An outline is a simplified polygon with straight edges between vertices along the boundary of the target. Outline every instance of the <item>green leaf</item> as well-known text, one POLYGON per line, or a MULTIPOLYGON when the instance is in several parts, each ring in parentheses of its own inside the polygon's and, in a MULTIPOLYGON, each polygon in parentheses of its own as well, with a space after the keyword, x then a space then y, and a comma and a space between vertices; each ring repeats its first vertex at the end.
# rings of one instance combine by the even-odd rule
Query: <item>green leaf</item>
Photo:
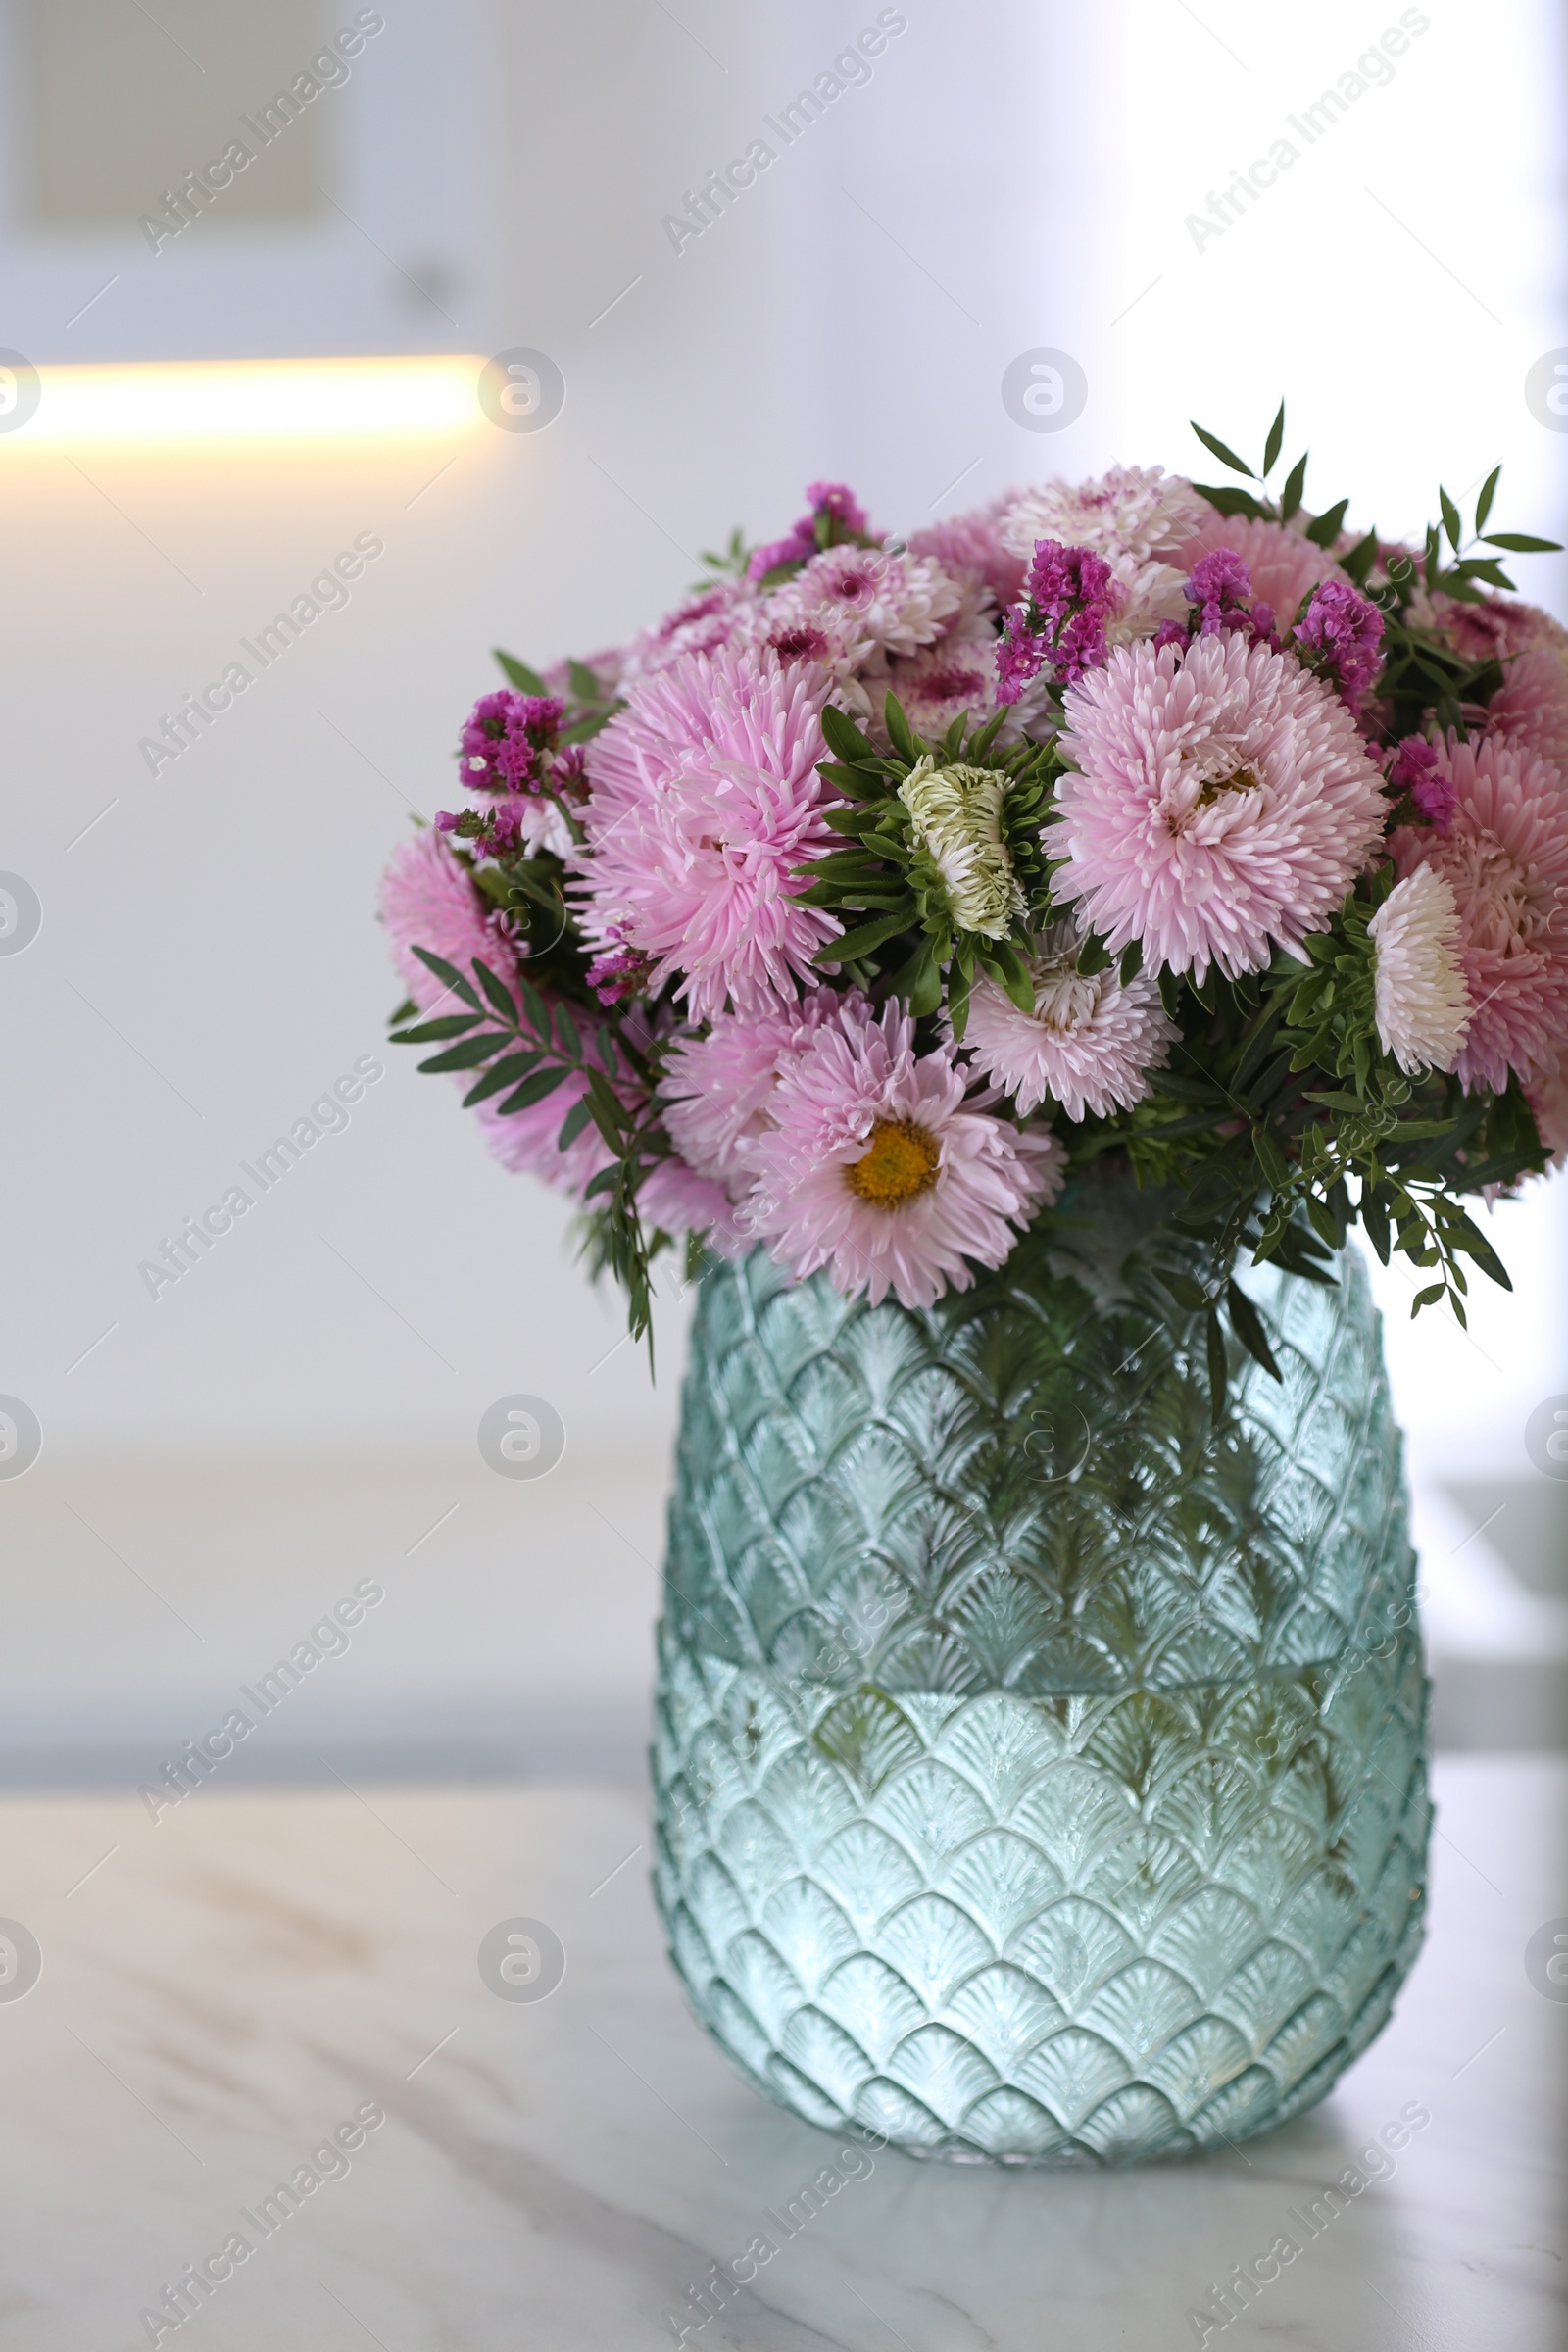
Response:
POLYGON ((961 1045, 965 1031, 971 991, 971 975, 963 970, 956 959, 948 980, 948 1012, 954 1043, 961 1045))
POLYGON ((1445 1283, 1440 1281, 1425 1288, 1416 1294, 1412 1301, 1411 1312, 1411 1320, 1425 1307, 1441 1301, 1445 1295, 1446 1289, 1445 1283))
POLYGON ((1536 552, 1561 552, 1561 543, 1529 534, 1508 532, 1485 535, 1484 543, 1513 553, 1536 552))
POLYGON ((501 979, 481 959, 474 957, 473 967, 482 988, 494 1008, 510 1026, 516 1027, 517 1009, 515 1001, 501 979))
POLYGON ((1190 420, 1192 428, 1204 447, 1231 470, 1250 479, 1258 478, 1250 467, 1214 435, 1194 420, 1190 420))
POLYGON ((1321 514, 1307 527, 1304 535, 1308 540, 1326 551, 1332 548, 1341 531, 1349 501, 1347 497, 1321 514))
POLYGON ((567 745, 580 743, 592 739, 603 730, 624 706, 618 702, 611 708, 579 718, 561 730, 559 741, 567 745))
POLYGON ((1203 1312, 1209 1304, 1207 1294, 1196 1280, 1184 1272, 1174 1269, 1155 1267, 1153 1271, 1155 1278, 1183 1309, 1191 1313, 1203 1312))
POLYGON ((877 917, 873 921, 857 926, 836 939, 825 942, 812 958, 815 963, 838 963, 867 956, 895 935, 909 928, 915 919, 911 906, 877 917))
POLYGON ((492 1066, 463 1098, 463 1107, 468 1107, 517 1083, 537 1066, 542 1057, 538 1051, 506 1055, 492 1066))
POLYGON ((1477 534, 1481 533, 1491 511, 1501 469, 1500 464, 1493 469, 1483 485, 1478 497, 1475 513, 1475 527, 1477 534))
POLYGON ((1142 943, 1135 938, 1123 952, 1117 968, 1120 985, 1126 988, 1142 969, 1143 954, 1142 943))
POLYGON ((421 1023, 414 1028, 396 1033, 390 1041, 399 1044, 425 1044, 463 1034, 473 1027, 476 1020, 486 1017, 481 1013, 468 1013, 441 1017, 421 1023))
POLYGON ((1228 1370, 1223 1330, 1217 1312, 1210 1306, 1206 1318, 1206 1350, 1211 1398, 1212 1424, 1217 1431, 1224 1414, 1228 1379, 1228 1370))
POLYGON ((1090 932, 1086 937, 1077 956, 1075 967, 1078 976, 1090 977, 1108 968, 1113 960, 1097 933, 1090 932))
POLYGON ((495 659, 512 685, 519 691, 531 696, 545 697, 548 693, 548 688, 543 678, 530 666, 499 648, 492 650, 495 659))
POLYGON ((1373 528, 1340 562, 1340 567, 1360 587, 1364 587, 1378 555, 1379 547, 1377 532, 1373 528))
POLYGON ((586 1200, 613 1188, 617 1184, 620 1174, 620 1164, 618 1160, 597 1172, 584 1188, 583 1197, 586 1200))
POLYGON ((1464 1212, 1450 1203, 1445 1214, 1446 1237, 1451 1249, 1457 1249, 1473 1258, 1495 1284, 1510 1292, 1513 1286, 1505 1268, 1491 1245, 1464 1212))
POLYGON ((560 1131, 557 1146, 558 1152, 564 1152, 571 1146, 588 1123, 592 1114, 589 1100, 585 1096, 576 1102, 568 1111, 560 1131))
POLYGON ((1252 1129, 1253 1145, 1260 1167, 1273 1192, 1282 1193, 1288 1189, 1290 1178, 1289 1164, 1279 1145, 1266 1126, 1257 1123, 1252 1129))
POLYGON ((594 671, 580 661, 572 660, 567 662, 568 678, 573 696, 580 702, 596 703, 602 699, 603 690, 594 671))
POLYGON ((555 1030, 563 1048, 573 1061, 580 1061, 582 1057, 582 1045, 580 1035, 567 1005, 563 1002, 558 1002, 555 1010, 555 1030))
POLYGON ((1363 1189, 1360 1209, 1361 1222, 1381 1262, 1386 1266, 1390 1263, 1391 1242, 1387 1207, 1379 1191, 1363 1189))
POLYGON ((444 985, 476 1012, 482 1014, 484 1009, 471 985, 454 965, 421 947, 415 946, 413 952, 444 985))
POLYGON ((501 1034, 491 1030, 484 1030, 422 1061, 417 1066, 421 1072, 444 1072, 472 1068, 492 1057, 504 1040, 501 1034))
POLYGON ((895 694, 889 691, 884 701, 884 720, 889 738, 896 752, 912 766, 925 753, 923 745, 910 727, 902 706, 895 694))
POLYGON ((1254 1303, 1233 1279, 1227 1283, 1226 1299, 1232 1327, 1241 1343, 1265 1371, 1277 1382, 1282 1382, 1282 1376, 1268 1341, 1267 1335, 1254 1303))
POLYGON ((564 1066, 557 1065, 538 1070, 522 1082, 515 1090, 497 1105, 498 1115, 511 1115, 529 1107, 549 1095, 569 1075, 564 1066))
POLYGON ((1283 398, 1266 439, 1262 471, 1265 477, 1271 470, 1278 458, 1283 443, 1286 410, 1283 398))
POLYGON ((1298 511, 1301 503, 1308 461, 1308 453, 1304 451, 1287 478, 1282 494, 1281 505, 1282 519, 1288 520, 1298 511))
POLYGON ((1018 952, 1006 941, 982 941, 975 939, 975 956, 989 976, 1000 985, 1018 1009, 1032 1016, 1035 1008, 1035 990, 1033 977, 1018 952))
POLYGON ((1440 484, 1439 497, 1443 527, 1453 551, 1457 554, 1461 545, 1462 535, 1462 521, 1457 509, 1444 488, 1440 484))
POLYGON ((1211 485, 1193 483, 1194 490, 1217 511, 1229 518, 1241 514, 1253 519, 1271 519, 1269 509, 1251 493, 1232 485, 1211 485))
POLYGON ((845 713, 834 705, 828 704, 822 710, 819 721, 822 734, 830 749, 839 760, 849 763, 875 762, 877 756, 870 742, 845 713))

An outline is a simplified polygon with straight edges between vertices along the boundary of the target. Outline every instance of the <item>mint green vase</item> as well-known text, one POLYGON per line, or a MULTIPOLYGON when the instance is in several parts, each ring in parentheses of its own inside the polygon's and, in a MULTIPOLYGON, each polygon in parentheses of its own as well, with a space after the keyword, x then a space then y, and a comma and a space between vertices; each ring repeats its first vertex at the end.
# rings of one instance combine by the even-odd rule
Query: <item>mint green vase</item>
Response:
POLYGON ((1154 1269, 1200 1271, 1151 1197, 1109 1182, 1083 1192, 1001 1270, 924 1312, 843 1300, 821 1276, 796 1285, 760 1253, 709 1269, 699 1288, 670 1521, 655 1745, 659 1898, 674 1960, 697 2016, 748 2080, 794 2114, 836 2132, 857 2124, 912 2153, 968 2162, 1113 2165, 1238 2141, 1318 2101, 1385 2022, 1421 1940, 1427 1837, 1423 1679, 1404 1486, 1376 1316, 1359 1260, 1347 1254, 1332 1289, 1261 1266, 1244 1272, 1284 1381, 1232 1346, 1227 1398, 1215 1425, 1202 1318, 1180 1310, 1154 1269))

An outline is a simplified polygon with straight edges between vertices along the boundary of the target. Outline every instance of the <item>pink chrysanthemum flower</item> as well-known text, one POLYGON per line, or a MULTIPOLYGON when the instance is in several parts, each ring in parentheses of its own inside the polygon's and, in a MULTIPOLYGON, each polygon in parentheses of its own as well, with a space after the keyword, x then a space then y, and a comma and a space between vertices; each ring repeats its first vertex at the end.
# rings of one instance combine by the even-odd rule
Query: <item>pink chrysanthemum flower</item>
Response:
POLYGON ((1019 1115, 1027 1115, 1052 1097, 1074 1122, 1135 1105, 1149 1091, 1148 1072, 1163 1065, 1180 1029, 1165 1015, 1154 981, 1142 972, 1123 986, 1113 966, 1085 977, 1075 969, 1083 938, 1075 922, 1053 924, 1028 960, 1035 991, 1033 1013, 1025 1013, 996 985, 982 977, 972 993, 964 1041, 976 1068, 1014 1098, 1019 1115))
POLYGON ((1433 866, 1452 889, 1461 928, 1461 957, 1471 1012, 1468 1034, 1454 1066, 1466 1088, 1504 1089, 1511 1068, 1526 1082, 1553 1066, 1568 1041, 1568 799, 1556 769, 1515 746, 1494 739, 1461 743, 1451 734, 1442 758, 1457 791, 1453 818, 1445 833, 1405 826, 1392 835, 1389 846, 1401 879, 1423 864, 1433 866))
POLYGON ((677 1153, 656 1160, 645 1172, 637 1193, 637 1207, 644 1232, 663 1231, 678 1239, 689 1233, 705 1234, 710 1247, 726 1257, 738 1254, 750 1247, 750 1237, 742 1234, 737 1226, 734 1207, 723 1188, 696 1171, 677 1153))
POLYGON ((1503 596, 1490 596, 1474 605, 1440 595, 1433 597, 1420 587, 1411 603, 1410 617, 1415 624, 1433 630, 1466 661, 1478 663, 1494 658, 1504 662, 1533 646, 1546 644, 1568 655, 1568 632, 1545 612, 1503 596))
POLYGON ((970 715, 980 720, 991 713, 997 695, 996 636, 988 631, 985 636, 946 635, 907 661, 894 663, 876 683, 881 692, 873 696, 873 717, 880 737, 880 694, 894 691, 914 731, 936 742, 959 715, 970 715))
POLYGON ((690 653, 714 653, 740 640, 759 604, 750 583, 725 578, 705 589, 634 638, 622 653, 616 689, 624 697, 645 680, 665 671, 690 653))
POLYGON ((1050 838, 1067 857, 1054 887, 1061 900, 1077 900, 1113 956, 1137 938, 1151 973, 1163 963, 1202 980, 1212 962, 1229 978, 1266 965, 1275 942, 1293 951, 1334 910, 1382 833, 1382 777, 1341 701, 1294 660, 1236 634, 1200 638, 1188 651, 1146 644, 1120 649, 1067 692, 1063 747, 1081 771, 1063 776, 1056 795, 1062 822, 1050 838))
POLYGON ((855 991, 842 998, 822 987, 802 1000, 745 1019, 721 1012, 706 1037, 682 1040, 669 1051, 660 1088, 665 1127, 680 1153, 704 1176, 722 1185, 746 1184, 741 1148, 765 1130, 779 1072, 787 1056, 823 1021, 836 1019, 844 1002, 863 1003, 855 991))
POLYGON ((963 602, 963 590, 933 558, 846 544, 830 548, 814 556, 767 600, 760 621, 769 637, 781 630, 820 630, 832 650, 831 657, 860 662, 878 650, 906 656, 933 642, 963 602))
POLYGON ((737 1012, 759 1013, 814 980, 812 955, 842 927, 829 912, 803 904, 795 868, 838 842, 821 817, 832 797, 815 770, 826 754, 819 721, 830 680, 809 664, 784 665, 770 653, 724 650, 712 656, 691 655, 646 683, 591 746, 586 848, 574 855, 585 928, 595 945, 628 945, 652 958, 651 988, 681 974, 678 990, 694 1019, 712 1019, 731 999, 737 1012))
POLYGON ((509 984, 515 973, 515 951, 503 923, 479 894, 466 865, 449 850, 440 834, 431 828, 402 842, 394 852, 381 883, 380 908, 390 939, 394 963, 416 1005, 427 1012, 450 994, 413 951, 419 946, 455 965, 471 983, 473 958, 479 958, 509 984))
POLYGON ((1019 504, 1019 493, 1007 493, 978 511, 936 523, 910 535, 908 545, 911 554, 933 558, 953 579, 982 582, 999 608, 1004 610, 1021 597, 1029 551, 1017 553, 1002 543, 1001 519, 1019 504))
POLYGON ((1054 1138, 1040 1130, 1019 1130, 965 1096, 965 1080, 946 1048, 916 1057, 911 1017, 890 1003, 875 1019, 867 1006, 844 1003, 835 1023, 822 1025, 785 1061, 773 1101, 774 1125, 744 1149, 756 1182, 740 1223, 771 1246, 772 1256, 800 1279, 825 1266, 836 1289, 879 1302, 890 1291, 908 1308, 931 1305, 947 1289, 972 1286, 972 1262, 992 1269, 1004 1261, 1034 1211, 1061 1189, 1065 1154, 1054 1138))
POLYGON ((1526 1097, 1543 1143, 1550 1155, 1549 1166, 1559 1168, 1568 1162, 1568 1049, 1563 1055, 1537 1075, 1525 1088, 1526 1097))
POLYGON ((1304 595, 1335 571, 1334 558, 1297 531, 1279 523, 1241 516, 1227 517, 1207 509, 1202 522, 1176 559, 1190 571, 1203 554, 1228 548, 1248 565, 1252 602, 1270 605, 1280 632, 1290 629, 1304 595))
POLYGON ((1125 557, 1138 566, 1159 558, 1173 559, 1213 512, 1189 481, 1156 468, 1115 466, 1101 478, 1076 485, 1056 480, 1027 492, 1004 513, 1000 533, 1004 547, 1027 560, 1042 537, 1088 548, 1107 557, 1125 557))
POLYGON ((1487 731, 1551 762, 1568 789, 1568 647, 1543 642, 1526 648, 1507 666, 1504 682, 1488 707, 1487 731))

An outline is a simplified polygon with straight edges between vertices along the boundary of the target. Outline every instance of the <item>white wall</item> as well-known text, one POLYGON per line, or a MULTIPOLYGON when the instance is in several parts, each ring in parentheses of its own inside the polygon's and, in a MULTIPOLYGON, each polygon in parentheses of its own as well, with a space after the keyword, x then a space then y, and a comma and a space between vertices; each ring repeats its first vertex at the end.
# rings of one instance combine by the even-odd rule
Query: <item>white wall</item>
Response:
MULTIPOLYGON (((809 475, 853 478, 885 525, 907 527, 1030 475, 1127 458, 1191 466, 1190 413, 1253 448, 1282 388, 1325 498, 1352 488, 1360 519, 1416 524, 1440 471, 1457 494, 1505 458, 1500 519, 1542 529, 1563 522, 1563 448, 1523 407, 1525 367, 1559 338, 1560 31, 1544 0, 1471 16, 1443 5, 1398 70, 1242 224, 1197 253, 1183 217, 1398 13, 1337 5, 1278 19, 1216 0, 1193 14, 1142 0, 1094 12, 1002 0, 984 12, 914 5, 866 86, 849 90, 700 241, 676 255, 660 220, 877 15, 869 0, 774 14, 688 0, 679 11, 479 9, 468 117, 484 186, 456 272, 461 338, 477 351, 537 343, 560 361, 568 400, 547 434, 306 448, 45 451, 0 435, 10 561, 2 865, 29 878, 45 906, 39 939, 1 965, 7 1286, 0 1381, 41 1416, 45 1457, 24 1485, 0 1482, 0 1542, 37 1637, 18 1675, 28 1740, 183 1737, 207 1721, 210 1691, 336 1592, 319 1540, 321 1463, 368 1525, 381 1463, 474 1466, 477 1416, 498 1394, 524 1389, 554 1399, 569 1428, 565 1516, 473 1509, 443 1542, 445 1608, 384 1620, 389 1680, 331 1721, 385 1729, 433 1689, 459 1728, 481 1656, 548 1685, 585 1672, 568 1578, 611 1592, 645 1644, 684 1308, 661 1311, 659 1388, 565 1257, 561 1204, 494 1168, 445 1090, 379 1044, 394 990, 373 914, 376 876, 409 812, 441 806, 456 728, 500 641, 537 661, 616 638, 671 601, 732 520, 760 535, 789 520, 809 475), (385 542, 354 592, 174 765, 148 776, 136 741, 360 531, 385 542), (389 1065, 353 1116, 172 1291, 151 1299, 136 1267, 360 1054, 389 1065), (1035 345, 1073 352, 1091 385, 1081 420, 1055 437, 1022 431, 997 392, 1007 361, 1035 345), (224 1650, 218 1674, 122 1569, 111 1603, 101 1536, 224 1650), (243 1462, 299 1487, 257 1554, 243 1462), (608 1535, 590 1505, 601 1474, 630 1483, 608 1535), (552 1566, 551 1606, 518 1597, 536 1560, 552 1566), (509 1544, 525 1569, 499 1618, 509 1544), (113 1724, 81 1697, 119 1688, 113 1724)), ((1562 1188, 1513 1219, 1520 1298, 1487 1327, 1506 1380, 1467 1392, 1461 1418, 1479 1455, 1515 1451, 1521 1399, 1566 1385, 1541 1299, 1561 1274, 1562 1188)), ((1448 1397, 1402 1341, 1394 1358, 1408 1416, 1434 1428, 1448 1397)), ((319 348, 327 317, 302 301, 299 349, 319 348)), ((1538 559, 1527 591, 1549 599, 1556 575, 1538 559)), ((614 1669, 634 1690, 644 1649, 614 1669)))

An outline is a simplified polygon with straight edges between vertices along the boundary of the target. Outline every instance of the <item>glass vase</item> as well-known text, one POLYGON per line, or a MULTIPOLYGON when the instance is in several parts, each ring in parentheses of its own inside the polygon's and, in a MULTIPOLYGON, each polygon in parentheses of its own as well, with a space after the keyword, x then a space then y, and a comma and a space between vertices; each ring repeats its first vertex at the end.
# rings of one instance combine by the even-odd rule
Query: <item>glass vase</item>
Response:
POLYGON ((922 1311, 846 1300, 820 1276, 796 1284, 760 1252, 708 1270, 699 1288, 670 1516, 654 1756, 658 1895, 674 1962, 698 2018, 751 2082, 796 2115, 835 2132, 857 2124, 913 2154, 970 2162, 1114 2165, 1241 2140, 1318 2101, 1385 2022, 1421 1938, 1427 1835, 1423 1678, 1400 1448, 1365 1270, 1348 1251, 1330 1288, 1262 1265, 1242 1271, 1283 1379, 1229 1342, 1226 1392, 1216 1414, 1204 1314, 1185 1311, 1158 1276, 1204 1273, 1159 1197, 1109 1182, 1083 1189, 997 1273, 922 1311))

